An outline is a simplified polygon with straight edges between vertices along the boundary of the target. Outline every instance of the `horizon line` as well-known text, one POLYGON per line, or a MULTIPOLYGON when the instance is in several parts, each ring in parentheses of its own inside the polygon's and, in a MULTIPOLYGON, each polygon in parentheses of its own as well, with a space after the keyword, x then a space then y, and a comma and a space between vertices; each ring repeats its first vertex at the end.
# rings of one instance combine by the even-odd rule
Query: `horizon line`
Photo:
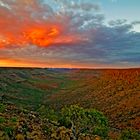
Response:
POLYGON ((140 67, 39 67, 31 66, 33 67, 29 66, 24 66, 26 67, 22 66, 0 66, 0 68, 18 68, 23 69, 21 68, 26 69, 140 69, 140 67))

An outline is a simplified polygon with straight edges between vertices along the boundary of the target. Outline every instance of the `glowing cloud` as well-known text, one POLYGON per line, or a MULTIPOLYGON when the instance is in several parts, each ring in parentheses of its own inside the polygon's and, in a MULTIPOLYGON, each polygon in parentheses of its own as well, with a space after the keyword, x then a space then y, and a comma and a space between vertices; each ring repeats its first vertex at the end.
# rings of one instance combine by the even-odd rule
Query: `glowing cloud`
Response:
MULTIPOLYGON (((71 24, 72 24, 71 15, 68 14, 70 13, 62 13, 58 10, 56 13, 51 9, 49 5, 41 3, 39 0, 21 0, 23 1, 17 0, 0 0, 0 25, 1 29, 0 36, 0 47, 15 46, 20 46, 22 47, 29 44, 33 44, 34 45, 43 47, 60 44, 75 43, 82 40, 81 32, 79 32, 76 27, 74 32, 70 30, 73 28, 71 24), (67 25, 64 23, 68 23, 67 25), (80 38, 81 35, 81 40, 80 38), (75 38, 78 37, 77 39, 75 38)), ((91 6, 87 4, 86 3, 86 8, 88 5, 91 9, 91 6)), ((84 6, 83 4, 83 8, 84 10, 84 6)))

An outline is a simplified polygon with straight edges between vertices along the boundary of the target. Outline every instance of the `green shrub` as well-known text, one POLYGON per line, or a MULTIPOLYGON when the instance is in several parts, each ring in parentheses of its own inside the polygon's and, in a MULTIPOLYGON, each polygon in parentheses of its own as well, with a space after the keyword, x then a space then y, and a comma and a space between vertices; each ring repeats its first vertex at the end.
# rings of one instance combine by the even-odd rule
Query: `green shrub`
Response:
POLYGON ((125 129, 127 130, 122 131, 121 135, 119 139, 120 140, 140 140, 140 134, 134 130, 130 129, 125 129))
POLYGON ((76 105, 71 105, 70 107, 66 107, 62 108, 61 113, 61 119, 59 121, 61 125, 63 125, 68 128, 68 127, 72 126, 77 134, 75 135, 81 134, 79 133, 95 134, 105 138, 106 137, 108 136, 108 122, 106 117, 100 112, 94 109, 85 109, 76 105))
POLYGON ((17 122, 17 118, 15 117, 13 117, 9 120, 14 123, 17 122))
POLYGON ((106 138, 108 135, 108 129, 109 131, 108 127, 106 127, 98 126, 93 129, 93 134, 96 135, 100 136, 104 138, 106 138))
POLYGON ((51 132, 51 128, 49 126, 45 126, 44 125, 43 130, 46 134, 50 134, 51 132))
POLYGON ((0 118, 0 124, 5 122, 6 121, 5 118, 1 117, 0 118))
POLYGON ((61 126, 65 126, 67 128, 71 128, 72 127, 72 123, 70 119, 71 118, 63 117, 63 116, 59 118, 58 123, 62 124, 61 125, 61 126))
POLYGON ((5 105, 1 103, 0 104, 0 113, 3 113, 5 109, 5 105))
POLYGON ((12 127, 5 127, 4 130, 4 131, 10 138, 13 134, 13 130, 14 131, 12 127))
POLYGON ((45 106, 41 106, 37 111, 39 112, 42 118, 46 118, 53 121, 57 121, 58 119, 58 114, 56 114, 56 112, 54 110, 49 108, 45 106))

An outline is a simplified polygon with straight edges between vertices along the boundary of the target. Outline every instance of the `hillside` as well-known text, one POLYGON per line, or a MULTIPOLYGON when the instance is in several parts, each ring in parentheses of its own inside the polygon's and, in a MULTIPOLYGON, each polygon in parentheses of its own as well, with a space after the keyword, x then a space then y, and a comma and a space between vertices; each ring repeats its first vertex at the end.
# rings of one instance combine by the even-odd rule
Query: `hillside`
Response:
POLYGON ((92 70, 72 69, 74 70, 66 69, 34 69, 30 68, 26 69, 22 68, 0 68, 0 101, 16 105, 27 109, 34 110, 38 109, 40 106, 44 105, 53 109, 57 109, 58 110, 66 105, 77 104, 85 108, 95 108, 100 111, 101 111, 109 118, 110 126, 119 130, 130 127, 135 129, 140 132, 140 69, 125 69, 121 70, 117 69, 101 70, 92 70))

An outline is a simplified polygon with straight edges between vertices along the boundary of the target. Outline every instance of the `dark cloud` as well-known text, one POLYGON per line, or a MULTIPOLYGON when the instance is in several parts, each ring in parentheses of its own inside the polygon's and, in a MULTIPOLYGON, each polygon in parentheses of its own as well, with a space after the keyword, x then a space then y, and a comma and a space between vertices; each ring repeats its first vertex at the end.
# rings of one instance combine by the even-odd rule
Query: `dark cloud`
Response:
POLYGON ((132 24, 135 25, 140 24, 140 21, 133 21, 132 24))

